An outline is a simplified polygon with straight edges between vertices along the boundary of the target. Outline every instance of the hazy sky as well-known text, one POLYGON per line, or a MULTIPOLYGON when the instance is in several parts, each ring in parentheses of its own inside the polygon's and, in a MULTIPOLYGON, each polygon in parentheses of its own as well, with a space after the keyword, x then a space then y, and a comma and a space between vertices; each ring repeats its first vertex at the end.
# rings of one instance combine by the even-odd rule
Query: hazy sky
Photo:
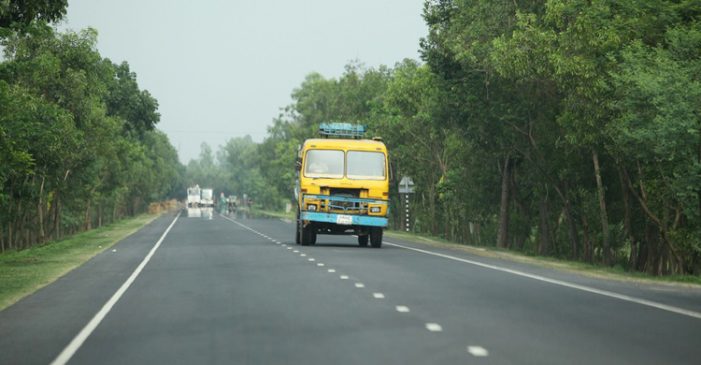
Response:
POLYGON ((308 73, 316 71, 327 77, 339 77, 347 63, 355 58, 370 68, 383 64, 391 66, 405 58, 418 58, 419 39, 426 34, 426 26, 421 16, 424 0, 303 0, 235 1, 213 0, 188 1, 180 0, 69 0, 68 15, 60 28, 78 30, 90 26, 98 29, 98 51, 116 63, 126 60, 137 75, 139 85, 158 99, 161 118, 158 128, 167 133, 172 143, 179 151, 181 161, 185 163, 199 155, 201 142, 207 142, 215 151, 230 138, 250 134, 255 141, 261 141, 266 134, 266 129, 280 109, 291 102, 290 94, 303 80, 308 73))

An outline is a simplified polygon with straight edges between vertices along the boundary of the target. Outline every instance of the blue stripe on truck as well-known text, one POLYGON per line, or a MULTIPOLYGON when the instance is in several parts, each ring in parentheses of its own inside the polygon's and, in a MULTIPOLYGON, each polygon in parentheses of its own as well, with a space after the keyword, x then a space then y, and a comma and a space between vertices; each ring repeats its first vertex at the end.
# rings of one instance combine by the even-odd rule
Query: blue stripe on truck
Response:
MULTIPOLYGON (((352 225, 384 227, 388 226, 388 219, 384 217, 378 217, 354 215, 349 215, 352 219, 352 225)), ((332 223, 337 224, 340 214, 330 213, 313 212, 303 211, 300 217, 303 220, 318 222, 332 223)))

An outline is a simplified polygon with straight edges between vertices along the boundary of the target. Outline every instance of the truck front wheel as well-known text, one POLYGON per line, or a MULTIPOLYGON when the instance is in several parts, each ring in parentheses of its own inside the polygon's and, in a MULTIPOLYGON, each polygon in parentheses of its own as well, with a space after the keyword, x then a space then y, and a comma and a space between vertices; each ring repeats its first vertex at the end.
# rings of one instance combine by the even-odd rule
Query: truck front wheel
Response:
POLYGON ((301 242, 301 238, 302 232, 301 226, 302 228, 302 222, 299 216, 299 212, 297 212, 296 228, 295 237, 295 242, 298 246, 301 242))
POLYGON ((307 225, 309 226, 305 227, 301 224, 300 223, 301 229, 301 239, 300 243, 305 246, 310 245, 314 245, 316 242, 316 232, 312 226, 313 225, 307 225))

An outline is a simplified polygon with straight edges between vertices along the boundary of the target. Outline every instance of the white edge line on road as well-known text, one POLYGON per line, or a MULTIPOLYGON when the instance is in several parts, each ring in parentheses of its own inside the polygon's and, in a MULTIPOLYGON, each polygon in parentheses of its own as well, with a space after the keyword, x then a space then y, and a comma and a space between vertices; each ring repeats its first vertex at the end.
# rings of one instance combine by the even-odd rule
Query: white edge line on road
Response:
POLYGON ((162 235, 139 265, 128 278, 87 324, 55 359, 51 363, 51 365, 62 365, 67 363, 106 316, 121 297, 135 280, 154 254, 178 219, 181 215, 180 211, 162 235))
POLYGON ((648 300, 586 286, 549 278, 516 270, 506 268, 452 256, 445 254, 425 250, 385 241, 384 243, 393 246, 402 248, 413 251, 474 265, 493 270, 509 273, 515 275, 574 289, 617 299, 642 305, 670 312, 687 316, 701 320, 701 313, 648 300))

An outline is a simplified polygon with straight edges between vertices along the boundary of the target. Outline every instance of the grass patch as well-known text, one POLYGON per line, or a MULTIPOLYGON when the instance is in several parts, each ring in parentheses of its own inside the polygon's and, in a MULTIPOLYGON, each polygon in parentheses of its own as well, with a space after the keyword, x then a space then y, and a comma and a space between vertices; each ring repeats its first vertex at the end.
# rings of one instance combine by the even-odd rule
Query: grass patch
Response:
POLYGON ((113 224, 81 233, 58 241, 50 242, 44 245, 20 251, 13 251, 0 254, 0 310, 13 304, 22 298, 51 283, 57 279, 141 228, 159 216, 145 214, 136 217, 123 220, 113 224))

